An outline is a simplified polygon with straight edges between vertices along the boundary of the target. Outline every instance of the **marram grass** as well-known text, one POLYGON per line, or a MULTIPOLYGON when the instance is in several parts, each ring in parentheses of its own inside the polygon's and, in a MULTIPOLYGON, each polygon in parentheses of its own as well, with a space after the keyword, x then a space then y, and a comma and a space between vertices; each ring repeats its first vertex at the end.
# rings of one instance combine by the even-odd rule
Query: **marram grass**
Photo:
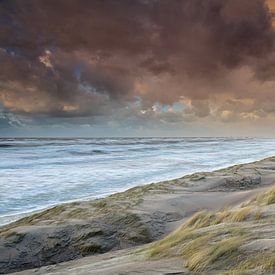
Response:
POLYGON ((264 218, 270 212, 263 212, 275 202, 275 187, 257 196, 250 202, 241 207, 237 208, 214 212, 205 211, 201 211, 195 214, 176 230, 163 239, 155 242, 146 249, 146 253, 148 257, 181 257, 185 266, 196 274, 200 274, 219 270, 219 274, 275 274, 275 250, 253 251, 246 251, 243 245, 251 241, 261 238, 261 234, 253 232, 254 226, 266 226, 271 219, 264 218))
POLYGON ((206 239, 202 238, 197 249, 193 249, 193 242, 197 242, 197 240, 192 241, 187 246, 182 252, 183 256, 187 256, 186 267, 193 271, 197 272, 204 271, 209 266, 220 260, 227 261, 229 260, 234 261, 236 257, 240 254, 239 248, 245 241, 245 236, 238 236, 236 237, 230 237, 226 239, 211 243, 211 245, 208 245, 207 236, 206 239))

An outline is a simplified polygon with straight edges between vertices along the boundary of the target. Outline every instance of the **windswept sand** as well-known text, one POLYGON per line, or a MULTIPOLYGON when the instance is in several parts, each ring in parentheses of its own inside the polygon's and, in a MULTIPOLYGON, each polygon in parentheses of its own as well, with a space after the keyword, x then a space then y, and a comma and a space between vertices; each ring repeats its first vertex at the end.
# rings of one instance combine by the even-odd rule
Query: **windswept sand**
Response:
POLYGON ((97 256, 90 256, 81 259, 50 266, 43 267, 38 269, 28 270, 22 272, 14 273, 13 274, 23 275, 34 274, 43 274, 66 275, 70 274, 74 275, 85 274, 98 275, 129 274, 153 274, 151 275, 160 274, 191 274, 188 270, 183 267, 182 263, 183 262, 176 258, 172 259, 164 259, 149 261, 143 255, 137 254, 135 249, 128 249, 110 252, 97 256))
MULTIPOLYGON (((208 173, 197 173, 174 180, 133 188, 125 192, 116 194, 104 199, 87 202, 70 203, 44 211, 3 227, 0 230, 0 270, 5 273, 42 266, 41 268, 23 271, 17 274, 151 274, 193 274, 183 267, 182 261, 176 258, 171 259, 151 260, 145 259, 143 254, 136 253, 136 247, 153 241, 162 238, 197 211, 204 210, 215 210, 238 207, 242 203, 252 198, 258 193, 268 189, 275 181, 275 158, 268 158, 257 162, 239 165, 208 173), (56 265, 46 266, 50 264, 56 265), (74 260, 67 262, 63 261, 74 260)), ((258 245, 251 243, 251 247, 258 245)))

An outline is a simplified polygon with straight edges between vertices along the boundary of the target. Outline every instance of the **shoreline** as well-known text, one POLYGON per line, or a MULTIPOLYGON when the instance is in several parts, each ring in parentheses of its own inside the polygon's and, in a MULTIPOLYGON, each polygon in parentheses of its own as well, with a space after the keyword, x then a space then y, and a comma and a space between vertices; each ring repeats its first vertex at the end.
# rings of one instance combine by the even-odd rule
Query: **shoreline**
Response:
POLYGON ((123 192, 114 194, 100 199, 76 202, 59 205, 23 218, 12 223, 0 227, 0 269, 7 273, 74 260, 93 255, 103 254, 110 251, 128 249, 161 239, 185 221, 195 213, 201 210, 213 211, 228 207, 235 207, 254 196, 260 191, 265 190, 274 184, 275 174, 275 157, 271 157, 249 163, 235 165, 210 172, 200 172, 187 175, 176 179, 134 187, 123 192))
POLYGON ((218 171, 224 169, 229 168, 236 165, 243 165, 263 160, 267 158, 272 158, 272 155, 269 155, 259 159, 251 159, 245 162, 240 162, 229 164, 230 165, 219 166, 213 169, 205 170, 202 171, 198 170, 191 171, 181 175, 182 176, 175 177, 159 180, 155 182, 150 182, 140 183, 136 185, 130 186, 116 190, 116 191, 104 194, 97 196, 89 196, 57 203, 43 206, 37 208, 32 210, 16 214, 6 215, 0 216, 0 228, 15 222, 21 219, 41 212, 46 211, 54 207, 62 206, 66 206, 67 204, 91 201, 107 198, 110 196, 120 193, 122 193, 128 190, 136 187, 140 187, 153 184, 156 184, 169 181, 174 181, 179 179, 183 177, 198 173, 209 173, 218 171), (5 219, 5 217, 10 217, 12 219, 6 218, 10 220, 6 222, 1 222, 2 219, 5 219), (12 218, 14 216, 17 218, 12 218))

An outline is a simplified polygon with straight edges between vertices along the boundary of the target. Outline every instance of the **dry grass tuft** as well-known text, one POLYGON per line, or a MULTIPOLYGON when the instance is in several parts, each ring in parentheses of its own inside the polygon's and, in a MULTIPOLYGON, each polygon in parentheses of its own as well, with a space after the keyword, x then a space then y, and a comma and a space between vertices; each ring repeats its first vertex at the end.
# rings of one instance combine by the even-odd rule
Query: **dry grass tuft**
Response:
POLYGON ((215 220, 215 218, 216 218, 214 213, 205 211, 200 211, 202 212, 198 212, 191 217, 185 224, 186 227, 200 228, 208 226, 212 224, 215 220))
POLYGON ((270 205, 275 203, 275 187, 274 187, 266 192, 260 194, 253 199, 247 204, 250 205, 270 205))
POLYGON ((247 206, 242 208, 241 208, 235 211, 233 211, 229 217, 230 221, 235 222, 241 222, 246 220, 249 216, 251 212, 251 207, 247 206))
POLYGON ((240 254, 239 247, 245 242, 245 238, 240 236, 234 237, 230 237, 226 239, 215 242, 209 245, 209 240, 211 237, 207 239, 207 236, 201 238, 201 240, 195 240, 190 243, 183 251, 183 256, 187 258, 186 267, 195 272, 201 272, 206 270, 209 266, 222 259, 224 261, 230 260, 232 261, 240 254))
POLYGON ((274 274, 275 270, 275 256, 274 254, 266 253, 262 253, 261 255, 252 257, 248 257, 245 259, 239 262, 239 264, 233 269, 228 272, 223 273, 225 274, 233 275, 246 274, 274 274))
POLYGON ((247 251, 242 247, 246 242, 257 239, 262 237, 259 231, 261 225, 266 226, 269 221, 265 218, 266 212, 266 207, 274 202, 275 192, 275 187, 270 190, 259 195, 252 201, 239 208, 230 210, 226 209, 218 212, 201 211, 195 214, 176 230, 163 239, 154 243, 147 248, 146 252, 149 257, 154 257, 173 256, 182 257, 186 267, 197 274, 219 270, 225 274, 248 274, 253 273, 256 269, 256 274, 275 274, 275 253, 269 250, 261 251, 247 251), (257 230, 254 229, 257 222, 257 230))
POLYGON ((275 188, 272 189, 268 192, 266 194, 266 203, 267 205, 274 204, 275 202, 275 188))
POLYGON ((262 262, 262 266, 264 271, 269 271, 273 272, 274 271, 275 273, 275 254, 273 254, 267 257, 264 257, 262 262))
POLYGON ((196 235, 188 228, 180 227, 180 228, 176 230, 170 234, 165 238, 161 240, 154 242, 149 248, 146 252, 146 253, 149 257, 160 256, 168 255, 170 251, 169 250, 184 241, 196 237, 196 235))

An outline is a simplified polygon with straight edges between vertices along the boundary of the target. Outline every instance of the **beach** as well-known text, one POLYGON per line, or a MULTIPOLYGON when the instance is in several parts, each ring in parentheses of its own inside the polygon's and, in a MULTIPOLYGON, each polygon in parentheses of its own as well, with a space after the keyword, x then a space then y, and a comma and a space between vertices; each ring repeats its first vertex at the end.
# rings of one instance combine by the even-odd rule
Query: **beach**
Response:
MULTIPOLYGON (((182 262, 176 257, 170 260, 166 258, 163 265, 155 260, 146 259, 141 255, 134 252, 137 248, 161 239, 185 222, 196 213, 202 210, 207 211, 220 211, 224 209, 234 209, 261 193, 265 192, 274 186, 275 168, 275 158, 271 157, 263 160, 245 164, 241 164, 210 172, 200 172, 175 179, 147 185, 135 187, 123 192, 114 194, 104 198, 63 204, 26 217, 0 228, 0 270, 4 273, 23 271, 18 274, 74 274, 123 274, 129 272, 142 272, 146 274, 170 274, 167 272, 191 272, 182 266, 182 262), (47 266, 40 269, 36 269, 42 266, 47 266)), ((274 229, 274 220, 270 219, 267 226, 274 229)), ((268 238, 274 242, 274 230, 269 233, 268 238)), ((269 212, 274 216, 274 205, 270 204, 269 212)))
POLYGON ((35 275, 120 275, 130 274, 161 275, 191 274, 224 275, 275 275, 275 34, 275 0, 95 0, 91 1, 79 0, 0 0, 0 198, 0 274, 35 275))
POLYGON ((35 275, 123 275, 127 274, 164 275, 186 274, 233 275, 275 275, 275 14, 275 0, 103 0, 86 1, 82 0, 0 0, 0 198, 0 274, 35 275))
POLYGON ((275 147, 275 139, 261 138, 201 138, 196 137, 192 138, 62 138, 26 138, 0 139, 0 153, 1 157, 0 168, 0 225, 6 224, 12 221, 42 210, 65 203, 105 197, 115 193, 124 191, 132 187, 178 178, 190 174, 203 171, 207 172, 227 167, 231 165, 255 161, 269 156, 275 147))

